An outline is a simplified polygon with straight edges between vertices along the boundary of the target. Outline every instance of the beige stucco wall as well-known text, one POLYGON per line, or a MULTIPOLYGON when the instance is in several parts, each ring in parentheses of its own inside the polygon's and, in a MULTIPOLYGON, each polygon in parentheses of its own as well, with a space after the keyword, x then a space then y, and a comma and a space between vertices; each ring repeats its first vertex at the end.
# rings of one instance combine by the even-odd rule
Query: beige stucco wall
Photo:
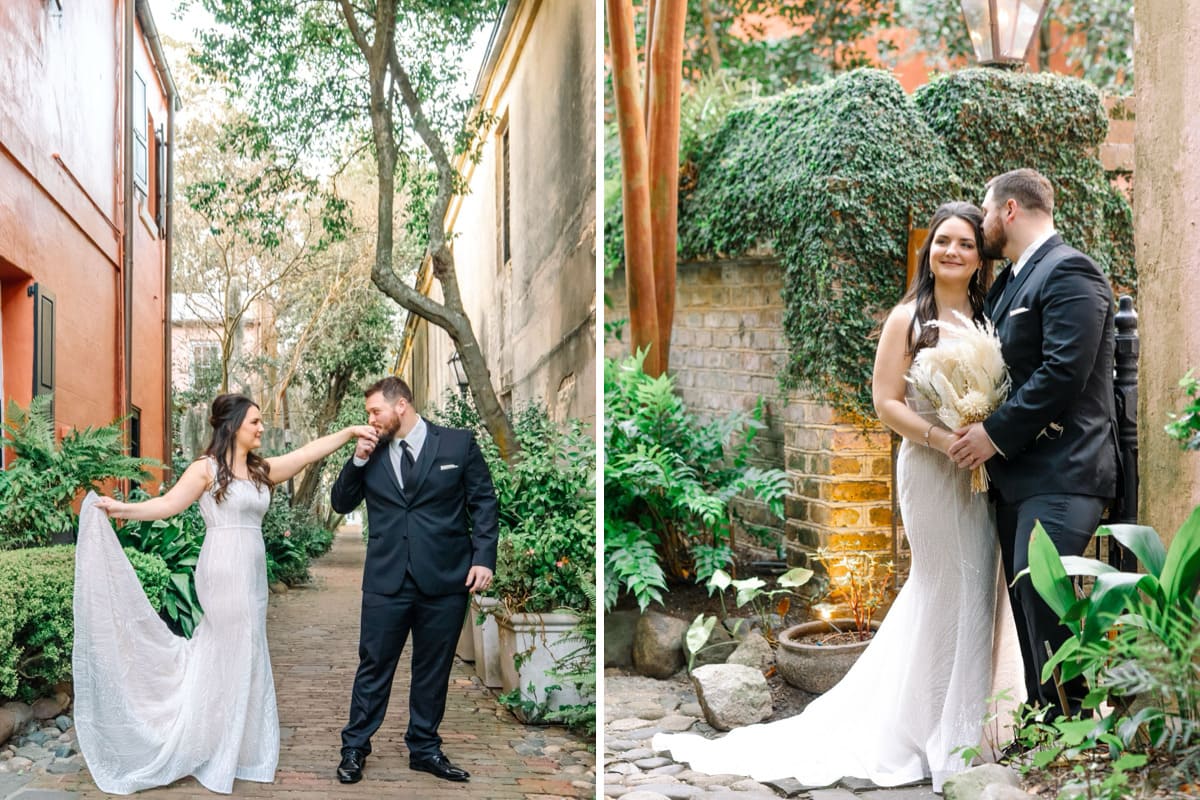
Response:
POLYGON ((1168 413, 1182 405, 1177 381, 1190 368, 1200 368, 1200 162, 1200 56, 1200 0, 1157 0, 1136 5, 1136 175, 1134 209, 1139 287, 1138 313, 1141 338, 1139 401, 1139 444, 1140 496, 1139 519, 1169 538, 1200 500, 1200 453, 1184 453, 1162 432, 1168 413))
MULTIPOLYGON (((457 270, 465 305, 502 401, 513 409, 534 401, 545 405, 553 418, 595 421, 596 349, 595 235, 595 5, 584 0, 521 3, 491 81, 486 105, 500 122, 487 138, 480 162, 468 171, 469 192, 451 212, 457 270), (502 264, 499 256, 500 132, 506 123, 510 138, 510 210, 511 260, 502 264)), ((414 391, 436 403, 451 384, 447 361, 453 351, 443 331, 422 324, 412 358, 426 365, 413 364, 414 391)), ((436 283, 430 296, 441 299, 436 283)))

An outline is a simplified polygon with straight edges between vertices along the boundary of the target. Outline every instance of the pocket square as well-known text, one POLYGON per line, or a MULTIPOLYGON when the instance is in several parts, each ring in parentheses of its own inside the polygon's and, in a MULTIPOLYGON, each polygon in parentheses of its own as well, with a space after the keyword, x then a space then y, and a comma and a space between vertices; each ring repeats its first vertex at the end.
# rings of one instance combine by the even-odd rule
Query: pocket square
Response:
POLYGON ((1008 315, 1010 318, 1026 312, 1030 309, 1027 307, 1020 307, 1010 311, 1008 315))
POLYGON ((458 464, 444 464, 440 465, 439 469, 443 471, 447 470, 460 468, 458 464))

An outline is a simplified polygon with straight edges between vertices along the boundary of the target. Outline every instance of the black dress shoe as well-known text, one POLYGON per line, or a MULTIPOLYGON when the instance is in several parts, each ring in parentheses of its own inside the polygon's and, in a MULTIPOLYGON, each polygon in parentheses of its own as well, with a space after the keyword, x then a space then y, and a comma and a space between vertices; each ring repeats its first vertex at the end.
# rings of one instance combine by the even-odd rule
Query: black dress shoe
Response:
POLYGON ((337 769, 338 780, 342 783, 355 783, 361 780, 363 768, 367 752, 357 748, 347 748, 342 753, 342 757, 337 769))
POLYGON ((439 778, 446 780, 460 782, 468 781, 470 776, 467 771, 452 764, 444 754, 439 752, 429 756, 412 756, 409 763, 410 769, 428 772, 439 778))

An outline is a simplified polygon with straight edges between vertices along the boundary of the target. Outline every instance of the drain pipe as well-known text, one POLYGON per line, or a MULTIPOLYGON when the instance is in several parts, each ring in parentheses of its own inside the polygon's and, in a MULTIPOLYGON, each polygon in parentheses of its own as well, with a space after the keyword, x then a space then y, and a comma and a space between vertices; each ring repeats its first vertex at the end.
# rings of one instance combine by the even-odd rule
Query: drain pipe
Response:
POLYGON ((132 386, 133 245, 135 216, 134 201, 134 150, 133 127, 134 123, 133 102, 134 70, 134 0, 124 0, 123 81, 124 106, 123 155, 123 222, 122 241, 123 337, 122 358, 124 383, 122 415, 126 417, 125 427, 127 445, 131 440, 132 386))

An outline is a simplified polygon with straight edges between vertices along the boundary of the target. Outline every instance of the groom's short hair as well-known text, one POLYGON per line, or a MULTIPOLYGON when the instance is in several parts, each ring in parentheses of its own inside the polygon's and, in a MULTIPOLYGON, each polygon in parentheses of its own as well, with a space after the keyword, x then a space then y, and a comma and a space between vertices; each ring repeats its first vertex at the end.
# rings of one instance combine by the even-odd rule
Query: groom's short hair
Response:
POLYGON ((414 403, 413 393, 405 381, 395 376, 387 376, 370 385, 364 392, 364 397, 369 397, 376 393, 382 393, 388 402, 392 403, 401 398, 410 404, 414 403))
POLYGON ((1052 216, 1054 205, 1054 188, 1045 176, 1033 169, 1023 168, 1007 172, 991 179, 986 185, 986 189, 991 190, 994 202, 998 205, 1002 205, 1009 199, 1014 199, 1023 209, 1039 211, 1052 216))

